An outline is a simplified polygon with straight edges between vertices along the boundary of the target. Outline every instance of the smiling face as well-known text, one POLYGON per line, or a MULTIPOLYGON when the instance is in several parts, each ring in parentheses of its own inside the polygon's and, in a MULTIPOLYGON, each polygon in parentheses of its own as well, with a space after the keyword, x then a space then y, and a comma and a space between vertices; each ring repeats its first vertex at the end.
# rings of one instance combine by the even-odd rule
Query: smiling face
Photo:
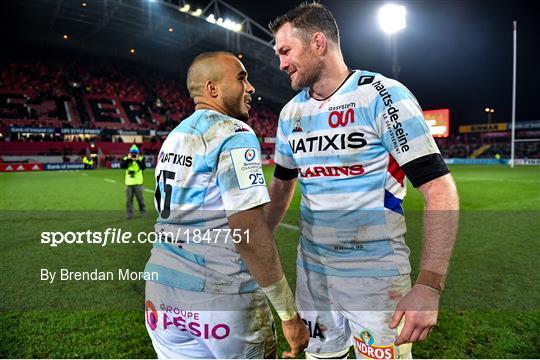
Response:
POLYGON ((237 119, 245 121, 248 119, 251 106, 252 96, 255 90, 249 81, 247 72, 242 63, 235 56, 223 56, 220 60, 221 79, 216 84, 220 90, 217 100, 221 107, 225 110, 226 114, 237 119))
POLYGON ((322 66, 322 62, 318 54, 313 51, 311 47, 312 43, 312 38, 308 39, 303 38, 299 30, 295 29, 288 21, 280 27, 275 33, 276 47, 276 52, 279 57, 281 70, 286 72, 290 76, 291 82, 291 87, 295 90, 299 90, 307 87, 311 87, 320 79, 322 66))

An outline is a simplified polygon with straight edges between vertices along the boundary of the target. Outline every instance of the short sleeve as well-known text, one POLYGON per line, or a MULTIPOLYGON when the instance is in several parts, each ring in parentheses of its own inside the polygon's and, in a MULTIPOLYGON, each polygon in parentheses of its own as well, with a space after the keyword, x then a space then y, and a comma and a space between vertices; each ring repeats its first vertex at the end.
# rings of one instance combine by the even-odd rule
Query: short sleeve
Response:
POLYGON ((239 132, 225 139, 220 148, 216 170, 217 176, 217 182, 227 216, 264 204, 270 201, 261 163, 261 152, 260 145, 256 137, 253 133, 247 131, 245 132, 239 132))
POLYGON ((280 116, 278 123, 276 138, 274 160, 274 162, 285 168, 292 169, 296 169, 297 167, 294 159, 292 154, 292 150, 287 138, 286 132, 284 131, 283 127, 285 123, 280 116))
POLYGON ((397 162, 401 166, 413 160, 427 155, 440 153, 438 148, 430 132, 429 127, 424 119, 422 111, 416 99, 408 89, 398 82, 390 79, 375 81, 372 85, 378 93, 370 105, 371 111, 375 124, 383 145, 397 162))

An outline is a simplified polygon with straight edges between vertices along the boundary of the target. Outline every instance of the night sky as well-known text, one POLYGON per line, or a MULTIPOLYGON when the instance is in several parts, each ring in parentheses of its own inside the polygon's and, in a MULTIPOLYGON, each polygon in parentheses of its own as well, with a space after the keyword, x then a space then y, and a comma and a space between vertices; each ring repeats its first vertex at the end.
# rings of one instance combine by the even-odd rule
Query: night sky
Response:
MULTIPOLYGON (((453 126, 465 123, 487 123, 486 107, 496 108, 491 122, 510 122, 512 99, 512 57, 513 45, 512 20, 518 21, 517 94, 516 121, 540 120, 540 111, 535 89, 539 78, 538 74, 540 35, 540 12, 533 10, 532 2, 510 1, 407 1, 395 2, 407 6, 407 28, 398 34, 398 54, 401 71, 399 78, 415 95, 424 109, 450 108, 453 126)), ((392 76, 392 66, 385 36, 380 29, 376 17, 378 8, 382 5, 382 1, 327 0, 322 2, 333 12, 340 29, 341 45, 345 60, 349 67, 379 72, 387 76, 392 76)), ((225 0, 230 4, 265 27, 270 20, 297 5, 300 1, 257 1, 225 0)))

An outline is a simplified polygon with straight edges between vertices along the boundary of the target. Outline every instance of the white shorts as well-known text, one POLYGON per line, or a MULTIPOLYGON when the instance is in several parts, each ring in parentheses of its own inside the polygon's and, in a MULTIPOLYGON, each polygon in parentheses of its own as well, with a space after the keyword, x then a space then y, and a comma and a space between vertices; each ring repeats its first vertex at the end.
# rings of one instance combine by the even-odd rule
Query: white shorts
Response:
POLYGON ((145 308, 146 327, 155 350, 159 358, 276 358, 276 338, 273 317, 265 296, 260 290, 250 293, 227 295, 188 291, 164 285, 147 280, 145 308))
POLYGON ((306 352, 315 354, 335 353, 346 349, 354 345, 357 358, 385 359, 394 358, 411 358, 411 344, 405 344, 398 347, 394 343, 403 323, 396 329, 389 328, 392 316, 398 301, 411 289, 410 275, 375 278, 350 278, 331 276, 313 272, 299 267, 297 269, 296 299, 300 314, 310 331, 310 341, 306 352))

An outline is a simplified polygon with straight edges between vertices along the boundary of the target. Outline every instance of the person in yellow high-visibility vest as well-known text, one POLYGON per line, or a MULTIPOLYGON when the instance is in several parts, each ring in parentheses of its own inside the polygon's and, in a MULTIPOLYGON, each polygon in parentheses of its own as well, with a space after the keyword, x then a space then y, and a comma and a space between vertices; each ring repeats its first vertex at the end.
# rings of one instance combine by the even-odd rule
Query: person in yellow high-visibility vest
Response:
POLYGON ((126 201, 127 217, 128 219, 132 218, 134 213, 133 202, 133 195, 136 196, 141 216, 145 216, 145 207, 143 195, 143 171, 146 167, 144 159, 140 154, 138 147, 134 144, 130 149, 129 154, 122 159, 121 167, 126 170, 125 178, 126 190, 126 201))
POLYGON ((93 162, 90 156, 86 155, 82 158, 82 160, 85 169, 92 169, 93 167, 93 162))

